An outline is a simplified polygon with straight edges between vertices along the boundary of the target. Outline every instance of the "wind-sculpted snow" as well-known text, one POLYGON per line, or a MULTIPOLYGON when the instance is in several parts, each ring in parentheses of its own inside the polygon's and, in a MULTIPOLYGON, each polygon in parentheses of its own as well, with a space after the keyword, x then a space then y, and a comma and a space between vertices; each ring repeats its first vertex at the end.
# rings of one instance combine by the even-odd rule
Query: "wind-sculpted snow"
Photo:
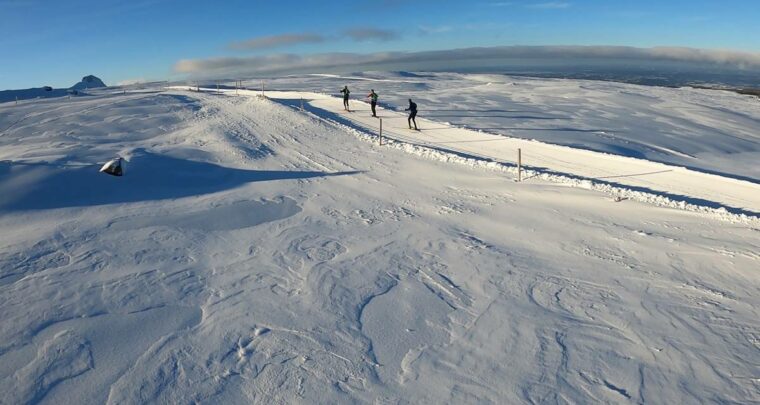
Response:
POLYGON ((49 390, 64 381, 75 377, 93 368, 93 362, 89 342, 67 330, 59 333, 41 345, 36 357, 24 367, 11 376, 1 382, 4 394, 3 402, 8 404, 37 402, 45 396, 49 390))
POLYGON ((149 93, 96 96, 101 99, 48 101, 0 108, 0 186, 0 387, 3 403, 577 403, 749 403, 759 401, 760 321, 757 269, 760 264, 760 230, 752 221, 728 223, 713 215, 627 200, 617 201, 593 188, 574 187, 539 176, 518 184, 511 171, 478 164, 454 164, 465 157, 399 141, 379 146, 366 130, 256 96, 172 90, 149 93), (97 174, 98 165, 118 155, 130 160, 124 178, 97 174))
POLYGON ((120 218, 109 225, 108 229, 114 231, 152 227, 175 227, 181 229, 209 231, 220 231, 241 229, 258 225, 267 222, 279 220, 296 214, 301 210, 295 201, 287 197, 283 197, 275 201, 243 201, 225 205, 215 206, 200 211, 177 214, 166 214, 153 217, 147 216, 120 218))

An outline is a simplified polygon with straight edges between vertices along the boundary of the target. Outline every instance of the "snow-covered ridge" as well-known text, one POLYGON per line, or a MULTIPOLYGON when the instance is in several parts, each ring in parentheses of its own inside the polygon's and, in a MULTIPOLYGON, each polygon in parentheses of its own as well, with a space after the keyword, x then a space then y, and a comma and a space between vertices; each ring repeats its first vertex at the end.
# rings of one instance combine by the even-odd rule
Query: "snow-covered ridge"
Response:
MULTIPOLYGON (((538 178, 545 180, 607 193, 618 201, 629 199, 666 207, 710 214, 731 222, 756 222, 760 220, 760 184, 696 171, 641 159, 555 145, 533 140, 523 140, 485 132, 453 127, 448 124, 418 118, 418 122, 424 130, 420 133, 407 131, 403 128, 406 124, 404 114, 380 108, 384 122, 384 137, 390 140, 389 144, 415 154, 443 161, 450 161, 507 172, 517 178, 517 148, 521 149, 524 157, 523 179, 538 178)), ((361 133, 377 143, 377 120, 368 116, 369 107, 366 103, 354 101, 354 111, 348 115, 342 112, 342 104, 338 98, 323 94, 303 92, 266 91, 266 97, 300 109, 302 101, 307 110, 314 115, 338 124, 355 133, 361 133)), ((245 90, 221 89, 220 93, 260 96, 260 92, 245 90)), ((174 89, 191 89, 184 85, 174 89)), ((200 88, 210 93, 217 90, 200 88)))
POLYGON ((48 98, 63 97, 68 95, 77 94, 83 90, 96 89, 107 87, 103 81, 94 75, 84 76, 81 81, 68 88, 57 89, 49 86, 45 86, 37 88, 6 90, 0 90, 0 103, 12 101, 17 102, 40 98, 48 98))

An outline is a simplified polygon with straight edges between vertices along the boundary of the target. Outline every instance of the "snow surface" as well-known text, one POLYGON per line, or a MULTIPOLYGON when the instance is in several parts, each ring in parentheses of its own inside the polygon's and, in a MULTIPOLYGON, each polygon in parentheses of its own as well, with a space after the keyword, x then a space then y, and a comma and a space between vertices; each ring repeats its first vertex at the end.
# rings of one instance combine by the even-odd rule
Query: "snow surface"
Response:
MULTIPOLYGON (((350 403, 509 403, 566 402, 676 403, 760 401, 760 280, 760 226, 754 217, 727 212, 732 222, 712 211, 674 209, 629 199, 617 202, 608 194, 541 175, 517 184, 513 172, 493 162, 401 139, 381 146, 356 113, 337 116, 315 98, 302 113, 296 99, 264 99, 251 94, 159 90, 0 105, 0 370, 2 403, 350 403), (130 161, 126 177, 98 174, 99 166, 117 155, 130 161)), ((578 174, 552 174, 578 180, 578 174)))
MULTIPOLYGON (((760 216, 760 183, 721 176, 640 159, 520 139, 463 128, 418 117, 417 124, 423 129, 411 132, 405 114, 378 107, 379 117, 384 123, 384 139, 402 142, 396 146, 411 152, 446 161, 458 161, 468 164, 517 173, 517 160, 522 161, 523 177, 527 179, 539 177, 543 179, 606 192, 614 195, 615 199, 633 199, 665 206, 712 213, 731 221, 756 221, 760 216), (518 158, 518 151, 524 151, 524 158, 518 158)), ((338 98, 328 95, 308 92, 268 91, 265 96, 302 110, 314 111, 321 118, 371 137, 375 136, 379 142, 380 121, 372 117, 367 102, 355 100, 351 112, 346 112, 338 98)), ((260 93, 248 90, 206 88, 205 91, 252 96, 260 93)), ((193 87, 179 86, 172 88, 189 90, 193 87)))
MULTIPOLYGON (((265 81, 267 89, 307 91, 337 95, 338 90, 347 84, 356 98, 362 98, 373 87, 380 96, 380 105, 396 109, 406 108, 408 98, 413 98, 418 104, 421 117, 485 132, 644 159, 760 182, 760 98, 731 92, 702 89, 653 87, 621 83, 583 80, 543 79, 498 75, 446 73, 368 72, 343 76, 327 75, 289 76, 265 81)), ((246 83, 255 89, 261 88, 259 82, 246 83)))

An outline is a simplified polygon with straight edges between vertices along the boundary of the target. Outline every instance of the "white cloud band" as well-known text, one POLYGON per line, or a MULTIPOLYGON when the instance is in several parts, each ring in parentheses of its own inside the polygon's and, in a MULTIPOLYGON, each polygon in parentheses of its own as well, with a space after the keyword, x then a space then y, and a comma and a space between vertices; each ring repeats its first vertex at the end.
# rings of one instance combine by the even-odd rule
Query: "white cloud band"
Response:
POLYGON ((247 57, 228 57, 205 59, 190 59, 178 61, 174 67, 175 72, 189 74, 196 76, 217 76, 237 74, 263 74, 296 72, 318 69, 358 66, 374 66, 379 68, 383 65, 393 65, 398 68, 403 66, 425 64, 429 70, 444 68, 453 62, 466 61, 470 63, 487 60, 510 59, 527 60, 531 59, 570 60, 590 60, 619 61, 624 60, 682 62, 696 64, 708 64, 737 69, 760 70, 760 53, 726 50, 711 50, 677 47, 640 48, 617 46, 506 46, 504 47, 485 47, 416 52, 385 52, 365 54, 341 53, 328 53, 308 55, 281 54, 247 57))

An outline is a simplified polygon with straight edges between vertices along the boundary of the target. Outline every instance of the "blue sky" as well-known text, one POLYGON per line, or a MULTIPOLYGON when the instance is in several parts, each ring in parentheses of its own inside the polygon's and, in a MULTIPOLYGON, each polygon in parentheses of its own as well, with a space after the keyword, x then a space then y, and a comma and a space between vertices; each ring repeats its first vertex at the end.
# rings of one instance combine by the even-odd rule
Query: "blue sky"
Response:
POLYGON ((181 1, 141 0, 125 1, 103 0, 0 0, 0 89, 46 86, 68 87, 87 74, 96 74, 109 84, 132 79, 174 79, 185 77, 176 71, 178 61, 254 57, 283 53, 305 55, 334 52, 369 53, 392 51, 421 51, 484 46, 524 45, 620 45, 638 47, 671 46, 760 52, 760 0, 643 0, 471 1, 385 0, 324 1, 308 0, 250 1, 181 1))

